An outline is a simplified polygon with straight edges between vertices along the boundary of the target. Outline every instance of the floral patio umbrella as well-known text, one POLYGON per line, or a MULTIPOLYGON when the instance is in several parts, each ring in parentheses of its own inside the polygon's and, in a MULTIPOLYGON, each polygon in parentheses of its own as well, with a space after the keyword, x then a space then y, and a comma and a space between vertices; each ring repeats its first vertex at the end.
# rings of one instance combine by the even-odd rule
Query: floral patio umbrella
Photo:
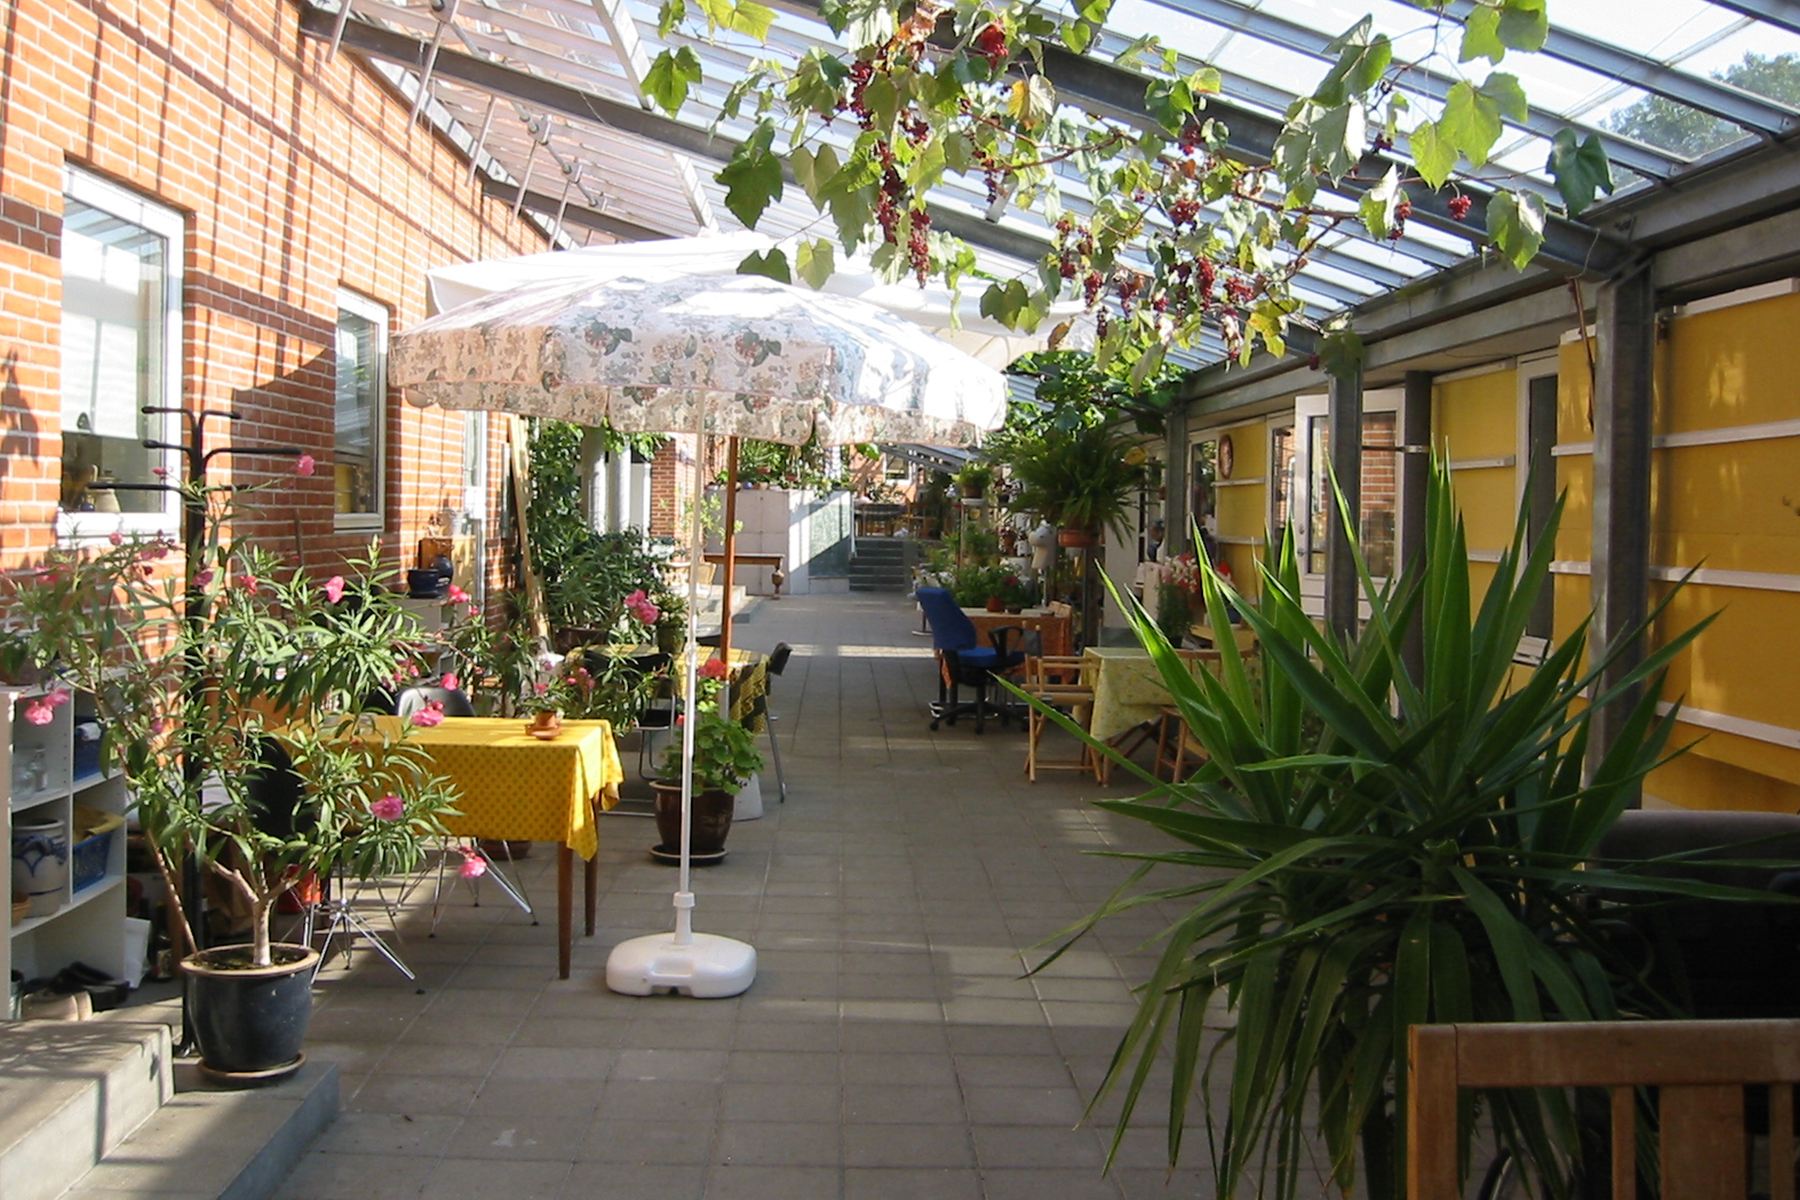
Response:
MULTIPOLYGON (((1002 374, 882 308, 844 297, 811 292, 756 276, 687 276, 659 282, 632 278, 564 281, 493 293, 438 315, 394 337, 389 375, 415 405, 504 412, 591 424, 606 420, 619 430, 744 436, 793 444, 898 441, 964 446, 1004 421, 1006 386, 1002 374)), ((742 942, 692 931, 690 875, 692 776, 697 688, 697 576, 690 572, 681 859, 674 933, 633 938, 616 946, 608 961, 608 985, 638 995, 666 986, 699 997, 742 993, 755 978, 755 950, 742 942)), ((699 505, 694 506, 690 562, 700 563, 703 549, 699 505)))

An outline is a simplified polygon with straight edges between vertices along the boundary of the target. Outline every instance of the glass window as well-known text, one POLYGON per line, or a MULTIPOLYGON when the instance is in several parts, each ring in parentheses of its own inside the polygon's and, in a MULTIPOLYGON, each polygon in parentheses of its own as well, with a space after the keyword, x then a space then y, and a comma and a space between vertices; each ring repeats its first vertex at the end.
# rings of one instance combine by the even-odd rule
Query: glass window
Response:
POLYGON ((1275 537, 1280 538, 1292 519, 1291 500, 1293 490, 1294 446, 1294 430, 1290 424, 1271 429, 1270 458, 1270 529, 1275 537))
POLYGON ((385 359, 388 315, 384 306, 350 293, 340 293, 336 340, 335 431, 335 510, 339 525, 379 525, 382 517, 382 457, 385 408, 385 359))
POLYGON ((164 528, 173 517, 173 496, 153 488, 175 463, 167 451, 145 447, 145 440, 170 441, 167 415, 142 410, 179 405, 181 216, 108 182, 72 168, 66 173, 61 257, 63 277, 61 328, 61 510, 70 514, 107 513, 103 518, 67 518, 58 525, 61 532, 76 533, 85 519, 108 528, 164 528), (107 484, 135 485, 113 490, 107 484))
POLYGON ((1189 480, 1190 503, 1188 516, 1202 531, 1214 532, 1216 527, 1216 471, 1218 442, 1214 437, 1192 443, 1190 447, 1189 480))

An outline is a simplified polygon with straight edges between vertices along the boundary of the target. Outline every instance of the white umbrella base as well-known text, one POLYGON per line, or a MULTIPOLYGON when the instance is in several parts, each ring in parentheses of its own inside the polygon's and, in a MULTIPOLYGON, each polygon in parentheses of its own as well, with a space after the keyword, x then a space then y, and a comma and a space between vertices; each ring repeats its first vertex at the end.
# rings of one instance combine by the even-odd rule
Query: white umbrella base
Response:
POLYGON ((757 951, 747 943, 721 936, 697 933, 686 944, 677 941, 676 932, 632 938, 615 946, 607 961, 606 983, 614 993, 643 996, 660 991, 681 992, 695 998, 726 998, 744 993, 756 979, 757 951))

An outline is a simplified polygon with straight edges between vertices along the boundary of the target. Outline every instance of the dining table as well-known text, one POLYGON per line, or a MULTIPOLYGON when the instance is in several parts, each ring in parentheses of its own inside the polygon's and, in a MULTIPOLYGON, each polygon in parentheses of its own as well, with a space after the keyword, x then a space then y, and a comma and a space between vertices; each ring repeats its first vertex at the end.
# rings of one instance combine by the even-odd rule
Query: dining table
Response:
MULTIPOLYGON (((558 978, 569 979, 573 936, 573 862, 578 854, 585 863, 585 935, 596 933, 598 812, 614 807, 624 775, 610 723, 604 720, 565 720, 557 737, 545 739, 527 734, 528 721, 514 718, 448 717, 436 726, 414 726, 406 731, 409 744, 416 745, 456 788, 458 814, 442 818, 447 832, 458 837, 548 842, 558 845, 558 978)), ((400 718, 375 718, 384 735, 395 736, 400 730, 400 718)))
MULTIPOLYGON (((1159 668, 1142 647, 1087 647, 1083 655, 1082 677, 1093 689, 1092 713, 1088 731, 1097 741, 1112 742, 1135 730, 1160 724, 1164 708, 1173 702, 1159 668)), ((1199 670, 1205 660, 1196 655, 1189 659, 1190 670, 1199 670)))

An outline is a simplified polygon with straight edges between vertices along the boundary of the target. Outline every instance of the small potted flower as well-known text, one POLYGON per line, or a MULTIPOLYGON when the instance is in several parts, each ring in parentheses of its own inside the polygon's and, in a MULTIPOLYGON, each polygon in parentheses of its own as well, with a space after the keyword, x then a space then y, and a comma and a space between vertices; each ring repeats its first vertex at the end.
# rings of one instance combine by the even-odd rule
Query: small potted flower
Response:
MULTIPOLYGON (((754 733, 723 711, 727 670, 724 662, 713 658, 701 666, 694 736, 690 853, 695 858, 722 858, 738 791, 763 767, 763 758, 756 748, 754 733)), ((656 822, 663 843, 657 849, 668 854, 679 854, 681 830, 681 778, 684 766, 685 714, 678 719, 676 734, 660 765, 659 779, 652 784, 656 794, 656 822)))

